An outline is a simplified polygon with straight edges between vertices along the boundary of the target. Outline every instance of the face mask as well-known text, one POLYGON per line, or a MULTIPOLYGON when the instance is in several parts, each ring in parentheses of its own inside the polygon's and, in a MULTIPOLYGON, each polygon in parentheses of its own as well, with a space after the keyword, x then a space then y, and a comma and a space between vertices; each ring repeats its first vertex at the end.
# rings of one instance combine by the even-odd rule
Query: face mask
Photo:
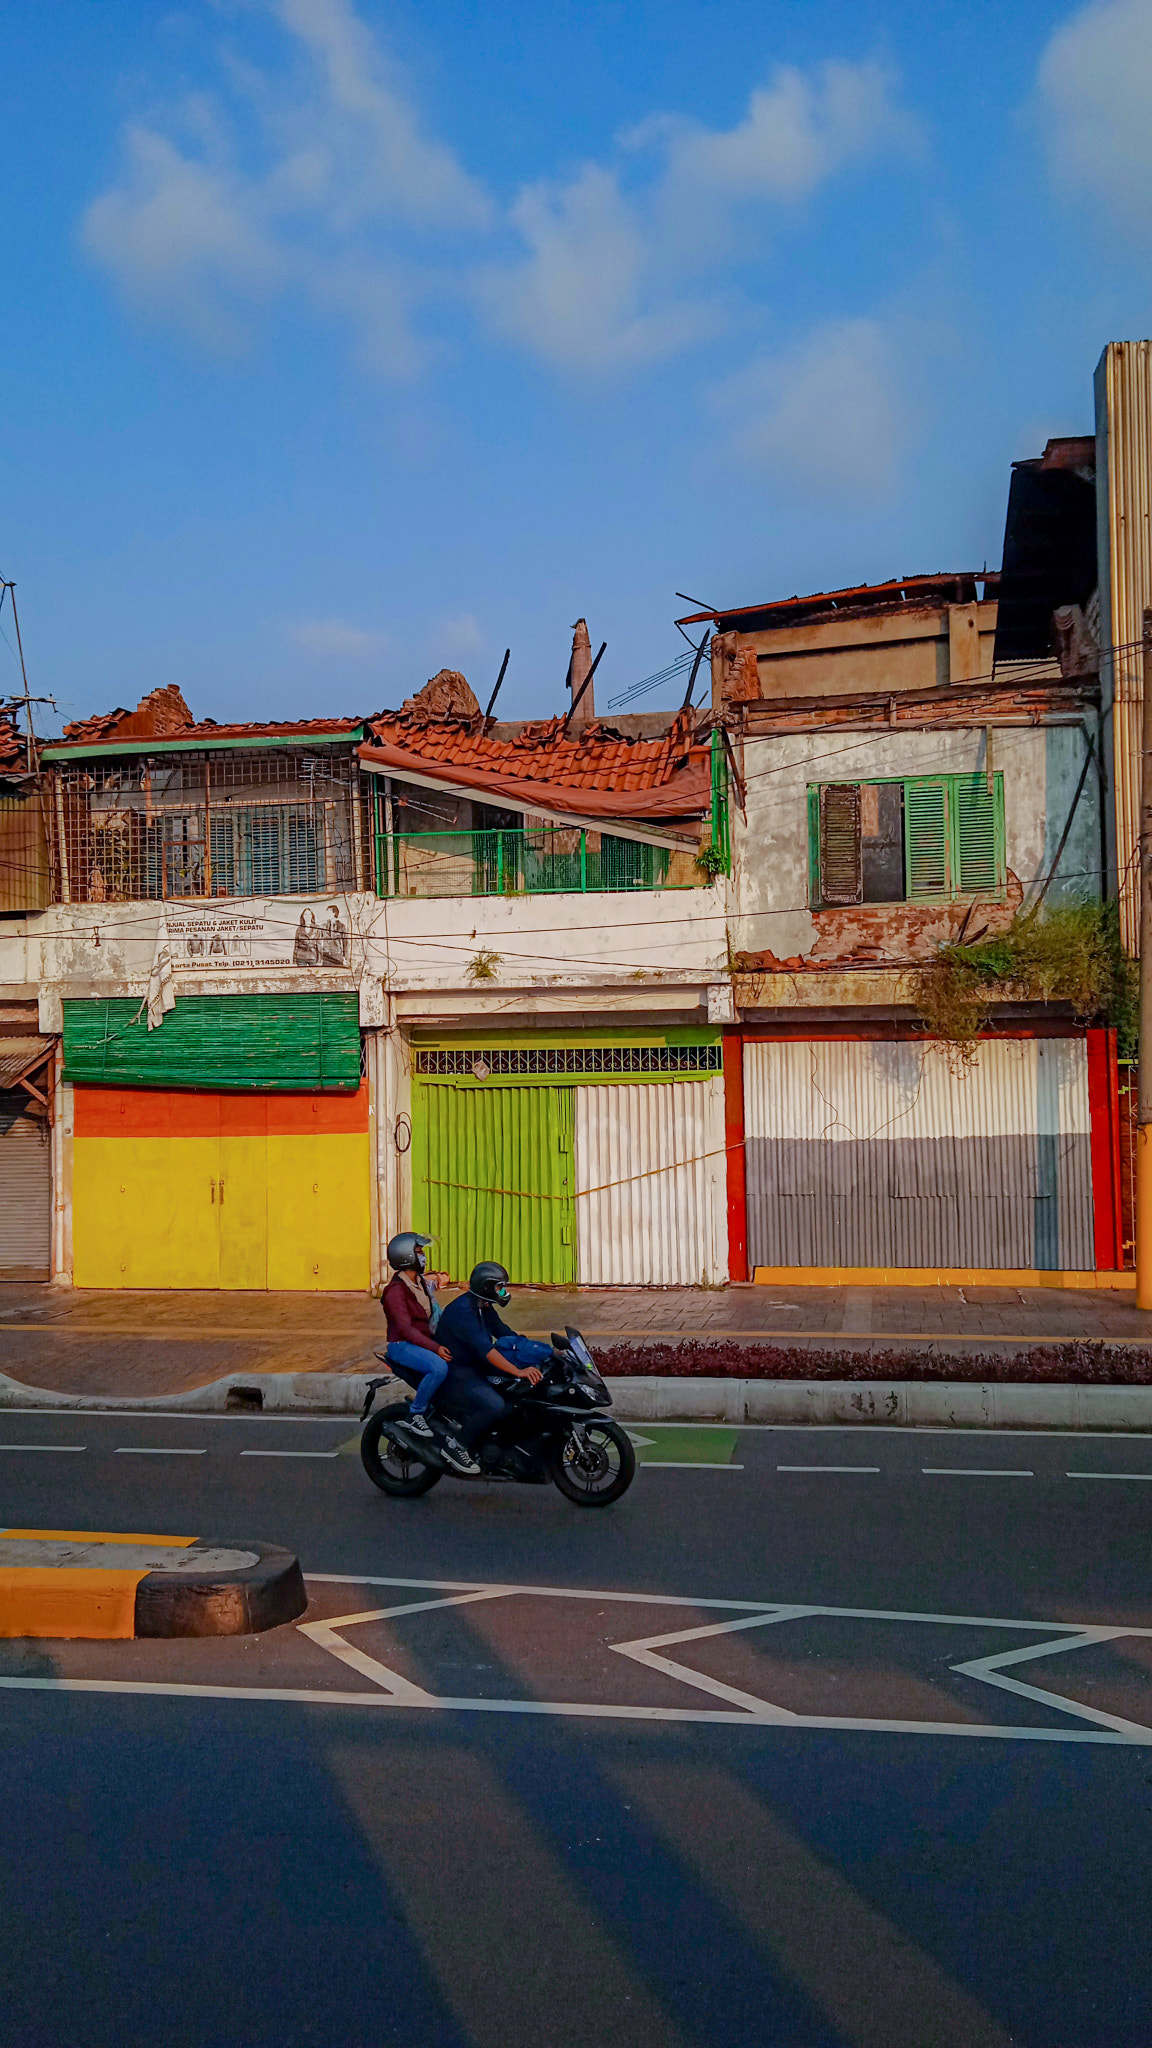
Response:
POLYGON ((502 1305, 506 1305, 510 1300, 510 1290, 505 1286, 499 1286, 496 1291, 496 1300, 502 1305))

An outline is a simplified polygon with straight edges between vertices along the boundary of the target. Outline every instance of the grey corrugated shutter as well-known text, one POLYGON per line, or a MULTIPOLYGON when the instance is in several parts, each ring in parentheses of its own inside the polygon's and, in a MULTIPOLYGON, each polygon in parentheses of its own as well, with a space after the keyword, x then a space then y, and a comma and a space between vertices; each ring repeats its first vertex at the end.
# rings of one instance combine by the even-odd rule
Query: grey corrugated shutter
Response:
POLYGON ((853 904, 861 901, 862 887, 859 785, 824 785, 820 792, 820 901, 829 906, 853 904))
POLYGON ((27 1096, 0 1094, 0 1279, 41 1281, 50 1278, 51 1244, 51 1152, 49 1126, 27 1114, 27 1096))
POLYGON ((140 1002, 132 999, 65 1000, 63 1041, 66 1080, 128 1087, 193 1088, 216 1090, 358 1090, 360 1083, 360 1038, 357 994, 319 993, 298 995, 237 997, 191 997, 179 999, 158 1029, 148 1033, 140 1002))

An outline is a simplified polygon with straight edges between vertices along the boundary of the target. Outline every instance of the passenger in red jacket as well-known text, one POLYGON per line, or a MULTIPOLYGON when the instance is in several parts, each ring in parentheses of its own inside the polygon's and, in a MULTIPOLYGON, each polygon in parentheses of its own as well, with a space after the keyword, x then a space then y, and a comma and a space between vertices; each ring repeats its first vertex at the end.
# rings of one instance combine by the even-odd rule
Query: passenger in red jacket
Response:
POLYGON ((447 1275, 428 1274, 425 1250, 434 1240, 411 1232, 397 1234, 388 1244, 387 1257, 394 1276, 381 1294, 381 1303, 386 1321, 388 1341, 384 1355, 387 1362, 419 1376, 419 1384, 405 1419, 410 1430, 435 1442, 440 1453, 456 1470, 474 1475, 479 1469, 469 1453, 442 1427, 434 1431, 426 1412, 448 1376, 452 1353, 437 1342, 434 1334, 440 1311, 433 1298, 434 1289, 447 1275))

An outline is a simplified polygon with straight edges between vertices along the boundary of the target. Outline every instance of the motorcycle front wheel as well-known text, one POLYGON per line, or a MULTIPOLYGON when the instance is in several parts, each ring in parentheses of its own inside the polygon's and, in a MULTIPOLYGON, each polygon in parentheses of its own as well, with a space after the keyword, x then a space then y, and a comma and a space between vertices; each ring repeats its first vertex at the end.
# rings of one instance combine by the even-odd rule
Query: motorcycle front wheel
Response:
POLYGON ((621 1426, 606 1416, 573 1425, 552 1466, 551 1476, 556 1487, 573 1504, 591 1507, 606 1507, 621 1498, 631 1485, 636 1469, 636 1455, 631 1440, 621 1426))
POLYGON ((378 1488, 393 1497, 414 1498, 424 1494, 437 1484, 442 1474, 430 1469, 416 1458, 405 1453, 383 1435, 384 1426, 391 1420, 400 1419, 407 1413, 407 1402, 396 1404, 371 1415, 362 1433, 360 1447, 362 1462, 367 1475, 378 1488))

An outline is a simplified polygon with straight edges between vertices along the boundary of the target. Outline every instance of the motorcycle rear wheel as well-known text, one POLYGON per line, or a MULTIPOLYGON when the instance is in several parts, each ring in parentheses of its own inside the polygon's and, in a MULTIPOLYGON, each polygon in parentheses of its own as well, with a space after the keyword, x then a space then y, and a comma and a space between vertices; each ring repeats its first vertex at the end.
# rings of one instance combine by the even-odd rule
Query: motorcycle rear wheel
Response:
POLYGON ((637 1470, 635 1450, 627 1432, 609 1417, 595 1417, 574 1427, 566 1438, 552 1466, 551 1477, 558 1490, 573 1504, 585 1507, 605 1507, 620 1499, 630 1486, 637 1470))
POLYGON ((406 1456, 383 1435, 384 1424, 404 1418, 408 1408, 407 1402, 398 1402, 370 1416, 361 1436, 360 1448, 362 1461, 367 1475, 379 1489, 392 1497, 413 1498, 424 1494, 437 1484, 442 1474, 430 1469, 413 1456, 406 1456))

